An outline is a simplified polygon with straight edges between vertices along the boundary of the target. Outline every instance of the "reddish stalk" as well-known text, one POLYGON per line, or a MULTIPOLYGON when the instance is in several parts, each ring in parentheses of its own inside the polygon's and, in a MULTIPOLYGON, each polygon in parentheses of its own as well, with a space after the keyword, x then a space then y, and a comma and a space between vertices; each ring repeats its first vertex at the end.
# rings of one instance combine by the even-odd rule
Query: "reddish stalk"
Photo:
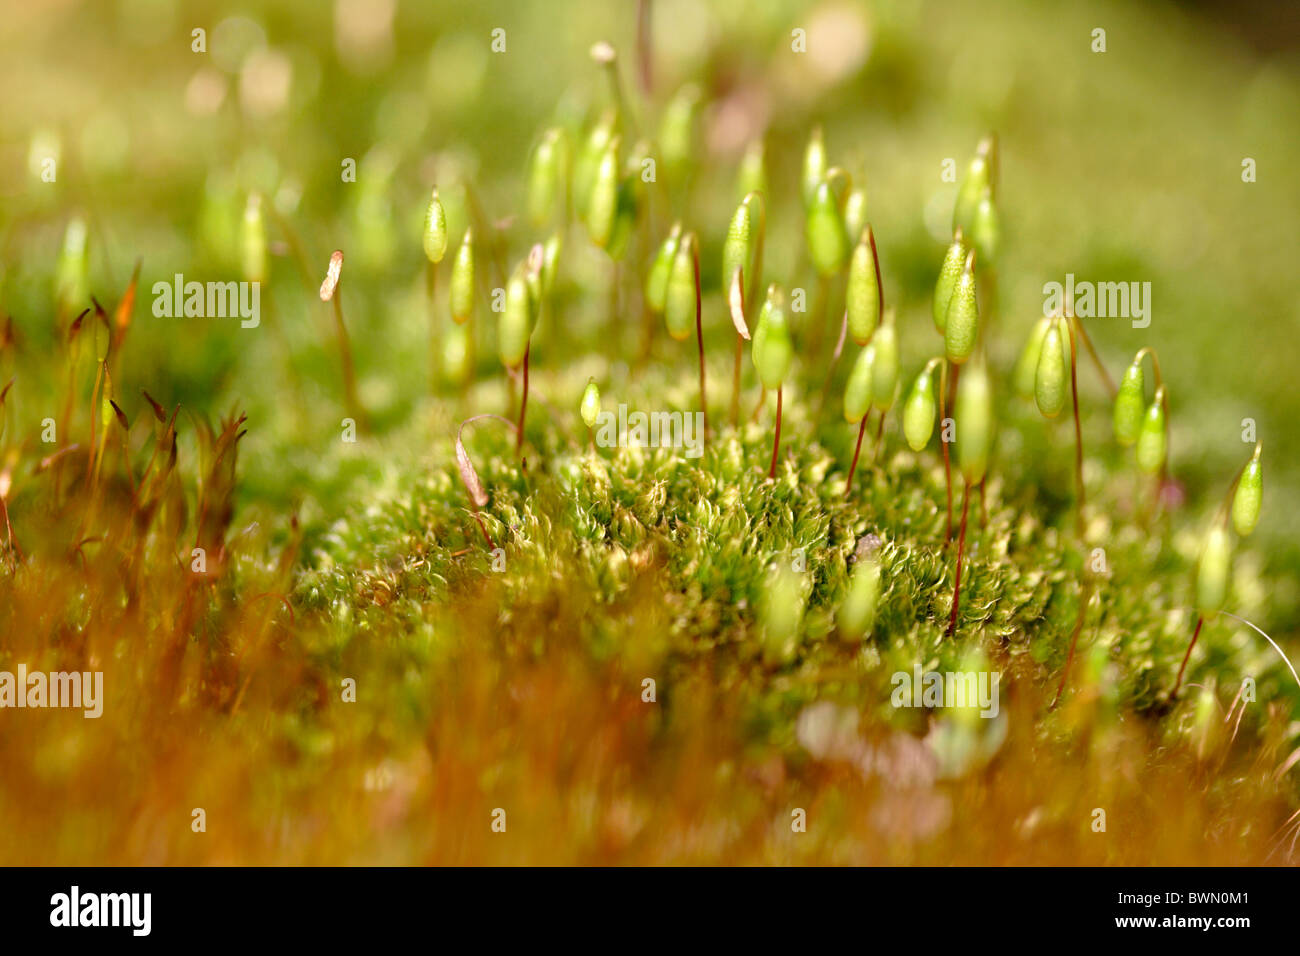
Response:
POLYGON ((1185 654, 1179 669, 1175 685, 1171 693, 1171 700, 1176 699, 1183 680, 1184 672, 1189 660, 1192 651, 1199 637, 1204 621, 1203 616, 1198 615, 1192 639, 1185 654))
POLYGON ((438 318, 435 303, 436 284, 437 280, 436 272, 437 268, 436 264, 430 261, 426 266, 426 290, 428 299, 431 328, 432 376, 433 390, 437 391, 441 378, 441 328, 438 318))
POLYGON ((733 372, 733 392, 730 410, 730 421, 733 428, 738 428, 740 404, 740 395, 742 371, 744 339, 737 333, 733 372))
POLYGON ((847 307, 842 316, 841 329, 833 353, 829 362, 827 372, 819 398, 817 412, 817 419, 820 420, 823 416, 825 405, 829 395, 835 368, 842 353, 847 336, 847 307))
POLYGON ((336 333, 340 351, 344 384, 345 400, 349 410, 363 431, 368 430, 368 424, 358 396, 354 366, 349 337, 346 328, 341 307, 341 290, 336 289, 332 296, 336 333))
POLYGON ((489 551, 495 550, 495 544, 483 521, 479 511, 476 508, 473 513, 476 521, 483 535, 488 547, 489 551))
POLYGON ((522 394, 517 429, 517 439, 516 446, 517 456, 521 451, 524 438, 524 429, 529 387, 529 371, 531 343, 526 347, 522 365, 523 365, 522 394))
POLYGON ((1071 314, 1069 317, 1073 324, 1077 326, 1077 330, 1104 384, 1112 403, 1117 395, 1117 388, 1110 375, 1101 361, 1083 325, 1071 314))
POLYGON ((700 402, 703 419, 703 439, 707 440, 708 428, 705 363, 702 328, 701 291, 698 243, 692 242, 692 250, 696 307, 696 323, 699 360, 700 402))
POLYGON ((870 409, 861 419, 855 450, 847 480, 845 495, 846 499, 850 498, 853 478, 858 462, 864 435, 868 419, 870 414, 870 409))
POLYGON ((655 320, 655 316, 648 304, 643 301, 642 306, 642 330, 641 343, 637 360, 637 367, 638 373, 652 357, 655 320))
POLYGON ((955 631, 958 614, 966 533, 969 497, 969 485, 964 483, 963 489, 961 517, 953 599, 949 622, 946 633, 946 637, 952 637, 955 631))
POLYGON ((637 41, 639 76, 642 92, 647 98, 651 97, 653 86, 653 48, 651 28, 651 0, 639 0, 637 14, 637 41))
POLYGON ((7 539, 7 549, 9 553, 11 570, 15 561, 22 561, 25 556, 14 535, 5 498, 0 495, 0 512, 3 512, 7 539))
POLYGON ((777 404, 775 430, 773 452, 768 475, 769 479, 775 479, 775 474, 779 448, 782 416, 783 392, 783 387, 779 386, 777 392, 777 404))
POLYGON ((1058 687, 1050 709, 1054 709, 1062 696, 1075 655, 1078 640, 1082 630, 1088 605, 1091 598, 1091 586, 1085 585, 1081 600, 1080 608, 1073 631, 1066 661, 1058 687))

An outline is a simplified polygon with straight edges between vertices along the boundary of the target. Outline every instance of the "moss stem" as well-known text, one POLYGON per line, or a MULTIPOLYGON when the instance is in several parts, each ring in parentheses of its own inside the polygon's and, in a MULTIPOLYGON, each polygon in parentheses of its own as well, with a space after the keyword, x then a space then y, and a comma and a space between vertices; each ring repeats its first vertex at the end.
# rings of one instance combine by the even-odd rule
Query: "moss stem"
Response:
POLYGON ((1114 401, 1117 395, 1117 387, 1098 355, 1091 340, 1081 322, 1071 314, 1070 318, 1071 324, 1075 326, 1082 341, 1098 371, 1108 393, 1110 400, 1114 401))
POLYGON ((812 316, 808 348, 809 359, 815 361, 820 357, 824 332, 824 327, 829 309, 830 287, 830 277, 819 275, 817 281, 816 300, 812 316))
POLYGON ((962 507, 955 576, 953 600, 946 636, 952 638, 956 627, 961 589, 962 571, 967 524, 969 497, 969 484, 963 483, 962 507))
POLYGON ((353 358, 341 306, 341 288, 336 288, 332 298, 336 334, 339 346, 342 369, 345 399, 348 410, 363 431, 370 430, 358 396, 353 358))
POLYGON ((847 309, 843 312, 841 328, 834 351, 828 364, 827 372, 819 398, 816 416, 817 421, 821 420, 831 387, 835 368, 842 353, 847 336, 847 309))
POLYGON ((1049 709, 1054 709, 1062 696, 1072 665, 1075 656, 1078 640, 1084 624, 1087 608, 1091 598, 1091 584, 1085 584, 1081 598, 1081 602, 1079 611, 1072 634, 1066 661, 1056 693, 1049 709))
POLYGON ((863 416, 860 423, 854 454, 846 483, 845 496, 847 500, 851 495, 853 477, 855 473, 859 458, 864 435, 868 419, 870 414, 870 410, 863 416))
POLYGON ((1193 635, 1179 669, 1176 681, 1170 697, 1171 700, 1176 699, 1181 686, 1185 670, 1192 651, 1199 637, 1204 621, 1204 616, 1198 615, 1193 635))
POLYGON ((696 312, 696 323, 699 363, 700 401, 701 411, 703 418, 703 439, 707 442, 708 424, 705 361, 702 330, 701 289, 698 243, 692 243, 696 312))
POLYGON ((517 455, 521 452, 524 438, 524 432, 525 418, 528 399, 531 342, 526 347, 522 364, 523 368, 521 400, 517 428, 516 450, 517 455))
POLYGON ((779 449, 782 418, 783 390, 783 386, 779 386, 777 390, 777 403, 773 450, 769 471, 768 475, 769 479, 774 479, 776 470, 779 449))
POLYGON ((437 280, 437 265, 429 260, 426 266, 426 292, 429 310, 431 338, 432 364, 432 389, 436 392, 439 386, 441 377, 441 328, 437 315, 435 299, 437 280))

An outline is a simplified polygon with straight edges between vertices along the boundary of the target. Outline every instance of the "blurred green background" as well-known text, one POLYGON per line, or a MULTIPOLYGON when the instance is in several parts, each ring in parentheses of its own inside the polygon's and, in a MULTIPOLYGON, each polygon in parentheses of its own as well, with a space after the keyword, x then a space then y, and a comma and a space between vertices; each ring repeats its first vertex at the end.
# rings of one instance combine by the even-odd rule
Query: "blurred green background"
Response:
MULTIPOLYGON (((928 312, 956 186, 940 178, 945 158, 963 169, 980 135, 1000 134, 1003 246, 995 358, 1010 363, 1042 305, 1042 284, 1074 273, 1078 280, 1151 282, 1152 324, 1137 330, 1124 319, 1093 319, 1089 327, 1114 376, 1144 344, 1158 349, 1172 398, 1171 472, 1186 488, 1185 527, 1198 527, 1251 449, 1241 441, 1241 419, 1254 417, 1265 446, 1265 516, 1255 542, 1273 581, 1269 618, 1275 632, 1300 629, 1300 459, 1295 450, 1298 285, 1294 231, 1300 209, 1300 63, 1285 6, 1179 8, 1167 3, 660 2, 651 5, 653 79, 648 96, 636 76, 636 3, 209 2, 7 0, 0 26, 0 302, 23 338, 0 372, 19 379, 6 412, 11 440, 33 436, 59 396, 57 374, 36 385, 26 374, 54 353, 54 264, 70 216, 84 212, 90 224, 91 292, 115 302, 139 257, 144 268, 119 391, 133 420, 144 408, 138 390, 215 415, 236 404, 250 411, 251 431, 240 461, 243 503, 275 508, 304 499, 330 514, 334 495, 366 495, 392 476, 384 455, 336 442, 340 404, 328 321, 279 233, 261 328, 243 331, 234 320, 154 318, 150 286, 179 272, 199 281, 238 278, 237 229, 247 191, 263 190, 295 229, 317 282, 334 247, 347 250, 343 289, 364 394, 391 454, 424 455, 408 441, 451 428, 428 395, 428 338, 419 232, 430 185, 442 185, 454 242, 468 222, 461 183, 472 181, 515 262, 537 238, 522 219, 524 166, 539 131, 557 122, 575 131, 610 99, 605 77, 587 56, 593 41, 613 42, 640 132, 653 141, 663 107, 686 82, 700 86, 695 166, 662 174, 650 194, 654 237, 679 215, 702 234, 711 336, 724 356, 730 336, 716 291, 719 247, 735 198, 734 172, 747 141, 764 137, 774 198, 767 261, 771 279, 811 287, 795 185, 804 141, 822 123, 833 159, 866 185, 889 300, 899 308, 907 376, 937 347, 928 312), (57 181, 41 182, 41 162, 56 157, 57 181), (807 53, 791 52, 792 30, 806 30, 807 53), (1257 162, 1257 182, 1242 182, 1245 157, 1257 162), (192 51, 193 30, 206 30, 206 53, 192 51), (342 180, 345 160, 357 161, 357 183, 342 180), (492 30, 505 30, 505 52, 492 52, 492 30), (1093 52, 1093 30, 1105 30, 1106 52, 1093 52)), ((599 333, 606 264, 573 232, 566 316, 595 352, 611 352, 599 333)), ((1082 369, 1090 442, 1105 446, 1109 412, 1090 369, 1082 369)), ((537 363, 554 367, 568 357, 554 348, 537 363)), ((480 374, 500 376, 486 347, 480 374)), ((1066 482, 1064 431, 1056 440, 1066 482)))

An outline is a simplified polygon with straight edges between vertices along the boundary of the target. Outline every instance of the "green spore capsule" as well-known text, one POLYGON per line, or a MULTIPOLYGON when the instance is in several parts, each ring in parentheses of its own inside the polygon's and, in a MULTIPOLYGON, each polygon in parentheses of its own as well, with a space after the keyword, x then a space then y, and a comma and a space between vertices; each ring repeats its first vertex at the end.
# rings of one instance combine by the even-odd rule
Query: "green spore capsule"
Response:
POLYGON ((534 150, 528 176, 527 203, 529 218, 533 225, 540 228, 548 224, 556 212, 565 170, 567 149, 563 131, 557 127, 546 132, 534 150))
POLYGON ((696 153, 694 142, 695 119, 701 96, 700 88, 696 84, 688 83, 679 89, 664 109, 658 140, 663 161, 671 169, 679 169, 685 166, 696 153))
POLYGON ((469 323, 461 324, 456 323, 448 328, 444 341, 442 370, 452 384, 460 385, 469 381, 473 371, 473 336, 472 327, 469 323))
POLYGON ((1243 471, 1234 494, 1231 513, 1233 525, 1239 535, 1245 537, 1251 534, 1259 521, 1262 501, 1262 475, 1261 448, 1257 445, 1254 455, 1243 471))
POLYGON ((585 217, 596 178, 609 144, 613 138, 616 125, 616 114, 609 110, 589 132, 579 151, 575 162, 572 182, 574 210, 577 215, 585 217))
POLYGON ((530 333, 536 326, 539 319, 543 297, 543 272, 545 264, 545 249, 542 244, 538 243, 532 246, 524 261, 525 276, 529 294, 528 301, 529 309, 530 333))
POLYGON ((820 126, 813 130, 804 154, 801 178, 801 195, 806 209, 810 208, 820 187, 825 180, 828 168, 828 160, 822 130, 820 126))
POLYGON ((512 273, 507 283, 505 302, 499 325, 498 350, 501 361, 511 369, 519 366, 526 353, 532 329, 532 296, 526 263, 521 261, 512 273))
POLYGON ((844 204, 843 216, 847 234, 850 238, 861 235, 868 226, 867 213, 867 198, 865 190, 857 187, 850 192, 844 204))
POLYGON ((722 280, 725 286, 729 286, 737 269, 743 270, 742 274, 746 284, 751 280, 756 247, 755 242, 754 215, 752 205, 754 198, 752 194, 746 196, 739 204, 730 222, 723 248, 722 265, 722 280))
POLYGON ((891 310, 870 343, 875 347, 876 355, 873 365, 872 398, 872 405, 883 413, 892 407, 899 377, 899 352, 898 339, 891 310))
POLYGON ((991 143, 988 139, 982 141, 968 168, 960 187, 954 207, 953 226, 969 234, 972 232, 977 208, 985 192, 991 190, 991 180, 989 154, 991 143))
POLYGON ((77 311, 80 304, 86 301, 89 295, 88 284, 87 229, 85 221, 80 217, 74 217, 68 223, 57 262, 55 288, 57 301, 64 310, 70 312, 77 311))
POLYGON ((995 262, 1000 236, 1000 231, 998 215, 991 193, 986 190, 975 207, 971 229, 971 238, 981 261, 990 264, 995 262))
POLYGON ((903 426, 904 434, 910 448, 914 451, 918 452, 925 448, 931 438, 936 420, 937 406, 933 385, 932 367, 928 364, 917 376, 910 389, 903 408, 903 426))
POLYGON ((448 236, 445 212, 436 188, 432 191, 431 198, 426 211, 422 241, 424 251, 429 262, 436 264, 441 261, 445 254, 448 242, 448 236))
POLYGON ((584 390, 581 400, 580 409, 581 417, 589 429, 593 428, 601 411, 601 403, 600 392, 594 381, 589 381, 584 390))
POLYGON ((638 181, 629 175, 621 181, 618 187, 613 227, 606 250, 612 259, 620 262, 626 252, 629 240, 640 212, 640 195, 637 186, 638 181))
POLYGON ((1143 417, 1136 445, 1136 458, 1139 469, 1146 473, 1153 474, 1159 472, 1164 465, 1167 451, 1166 417, 1164 407, 1164 386, 1158 389, 1154 398, 1143 417))
POLYGON ((944 331, 946 357, 955 364, 962 364, 970 358, 974 351, 978 333, 978 310, 974 266, 975 254, 972 249, 968 254, 950 301, 944 331))
POLYGON ((1231 542, 1226 528, 1216 522, 1208 532, 1197 566, 1196 581, 1196 593, 1197 609, 1201 614, 1209 616, 1219 612, 1226 600, 1231 564, 1231 542))
POLYGON ((817 187, 806 217, 806 239, 810 256, 817 271, 823 277, 833 276, 842 269, 849 255, 850 246, 840 208, 830 183, 824 181, 817 187))
POLYGON ((880 595, 881 567, 876 557, 872 555, 860 559, 853 570, 847 591, 839 609, 839 627, 843 637, 855 640, 864 640, 872 634, 880 595))
POLYGON ((451 273, 449 291, 449 303, 452 317, 457 324, 467 322, 473 315, 475 307, 475 266, 473 250, 472 229, 467 229, 454 259, 451 273))
POLYGON ((849 266, 846 294, 846 306, 849 332, 857 344, 864 345, 871 339, 879 324, 882 307, 873 238, 869 226, 861 233, 861 239, 853 251, 849 266))
POLYGON ((747 147, 740 164, 737 180, 738 199, 742 200, 752 192, 767 196, 767 180, 765 166, 764 146, 761 140, 753 140, 747 147))
POLYGON ((752 358, 761 382, 768 390, 775 390, 781 387, 790 367, 793 355, 792 341, 783 305, 783 297, 778 286, 774 284, 769 288, 766 300, 760 311, 752 349, 752 358))
POLYGON ((844 401, 844 417, 848 423, 859 423, 871 407, 874 378, 873 369, 876 359, 876 348, 873 342, 861 349, 852 369, 846 385, 844 401))
POLYGON ((251 193, 248 198, 244 212, 241 237, 241 258, 243 274, 247 282, 264 282, 267 276, 267 245, 264 215, 262 207, 262 196, 258 193, 251 193))
POLYGON ((968 253, 962 232, 958 230, 944 257, 936 283, 933 304, 933 315, 936 328, 940 334, 945 334, 948 310, 955 289, 961 276, 968 253))
POLYGON ((965 369, 959 380, 955 405, 955 440, 958 465, 968 486, 978 484, 986 473, 993 439, 994 421, 991 387, 984 362, 978 359, 965 369))
POLYGON ((620 179, 618 159, 619 137, 614 137, 608 143, 595 173, 586 207, 585 219, 590 237, 594 243, 602 248, 608 247, 614 231, 615 219, 618 212, 620 179))
POLYGON ((1032 328, 1030 335, 1013 371, 1013 384, 1017 394, 1025 398, 1033 397, 1038 363, 1045 337, 1054 319, 1045 316, 1039 319, 1032 328))
POLYGON ((676 257, 681 237, 681 223, 675 223, 669 235, 659 247, 647 273, 645 292, 646 303, 653 313, 660 313, 664 312, 670 274, 676 257))
POLYGON ((560 232, 556 232, 549 237, 544 246, 543 261, 541 276, 543 293, 548 296, 552 294, 558 269, 558 259, 562 250, 563 240, 560 232))
POLYGON ((204 248, 223 263, 235 263, 238 245, 239 210, 233 176, 212 172, 207 177, 203 191, 198 220, 200 237, 204 248))
POLYGON ((1063 321, 1059 319, 1052 322, 1044 337, 1035 375, 1034 392, 1036 403, 1042 415, 1050 419, 1058 416, 1066 404, 1069 373, 1064 342, 1063 321))
POLYGON ((1138 441, 1142 426, 1145 403, 1145 386, 1143 368, 1140 360, 1135 360, 1125 371, 1117 391, 1113 411, 1113 429, 1116 440, 1121 446, 1128 447, 1133 445, 1138 441))
POLYGON ((684 236, 674 257, 668 281, 664 309, 665 322, 670 336, 676 340, 683 341, 691 335, 695 329, 698 291, 694 261, 696 240, 693 232, 684 236))

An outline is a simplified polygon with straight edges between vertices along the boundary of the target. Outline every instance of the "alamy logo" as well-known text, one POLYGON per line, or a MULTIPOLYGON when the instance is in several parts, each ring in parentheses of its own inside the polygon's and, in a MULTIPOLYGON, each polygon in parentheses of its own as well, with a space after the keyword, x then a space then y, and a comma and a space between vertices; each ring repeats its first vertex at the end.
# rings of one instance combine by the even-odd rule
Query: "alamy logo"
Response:
POLYGON ((617 414, 607 410, 597 414, 594 436, 595 443, 602 448, 625 447, 658 447, 685 448, 685 458, 700 458, 703 453, 704 417, 702 412, 687 413, 679 412, 628 412, 626 404, 619 403, 617 414))
POLYGON ((0 670, 0 708, 63 708, 84 709, 83 717, 100 718, 103 710, 103 672, 28 672, 25 664, 19 664, 16 673, 0 670))
POLYGON ((50 925, 56 927, 130 927, 134 936, 148 936, 151 931, 151 893, 81 893, 78 886, 73 885, 69 893, 56 893, 51 898, 50 925))
POLYGON ((1151 320, 1151 282, 1075 282, 1074 273, 1068 273, 1064 284, 1054 281, 1046 282, 1042 289, 1044 300, 1043 314, 1047 317, 1062 314, 1065 307, 1069 307, 1071 314, 1079 318, 1108 317, 1131 318, 1132 328, 1147 328, 1151 320))
POLYGON ((182 274, 175 274, 173 282, 158 281, 151 287, 154 295, 153 316, 163 318, 195 317, 206 318, 240 318, 242 328, 256 328, 260 323, 260 282, 212 282, 202 283, 195 281, 185 282, 182 274))
POLYGON ((1000 708, 999 684, 1001 672, 926 672, 922 674, 918 668, 912 673, 898 671, 891 677, 891 684, 896 685, 890 700, 894 707, 961 708, 979 708, 981 717, 991 719, 998 715, 1000 708))

